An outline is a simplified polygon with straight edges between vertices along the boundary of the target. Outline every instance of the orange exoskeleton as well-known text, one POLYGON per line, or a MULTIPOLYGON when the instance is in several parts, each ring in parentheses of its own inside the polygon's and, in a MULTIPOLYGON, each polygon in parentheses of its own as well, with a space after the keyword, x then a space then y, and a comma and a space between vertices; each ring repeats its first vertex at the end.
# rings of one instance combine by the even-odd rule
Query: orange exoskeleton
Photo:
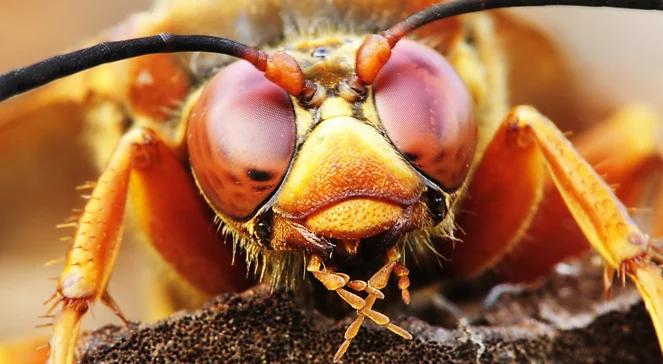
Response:
MULTIPOLYGON (((653 131, 658 127, 645 114, 632 109, 592 132, 593 140, 578 144, 585 159, 550 120, 530 106, 509 107, 505 59, 496 39, 495 24, 506 20, 484 14, 454 16, 491 8, 528 5, 526 1, 455 0, 431 6, 432 0, 402 4, 392 1, 337 1, 299 6, 319 6, 310 18, 282 24, 279 31, 255 33, 271 49, 259 50, 218 36, 241 36, 244 26, 260 27, 267 18, 285 10, 281 1, 258 1, 248 6, 211 0, 191 7, 181 1, 135 17, 110 32, 103 43, 0 76, 1 99, 103 63, 124 60, 49 85, 52 98, 80 103, 88 120, 107 140, 96 148, 102 172, 81 215, 50 308, 58 310, 50 343, 51 363, 73 363, 80 321, 90 305, 100 300, 123 317, 106 289, 118 250, 127 196, 131 194, 134 214, 156 251, 197 294, 210 295, 246 288, 253 282, 244 272, 253 268, 259 280, 288 285, 305 270, 357 312, 333 361, 340 361, 366 318, 408 340, 413 336, 373 307, 393 275, 405 304, 410 300, 406 254, 448 256, 451 273, 472 277, 494 268, 507 280, 522 281, 545 274, 555 263, 584 251, 588 243, 605 261, 607 287, 614 273, 634 281, 646 304, 663 348, 663 281, 659 266, 661 254, 628 214, 624 204, 642 197, 645 181, 661 166, 653 131), (623 202, 585 160, 609 156, 616 162, 609 167, 623 202), (387 10, 368 22, 341 27, 315 21, 327 16, 365 18, 380 6, 387 10), (576 230, 557 229, 554 222, 569 213, 578 225, 576 230), (210 52, 233 56, 214 58, 173 52, 210 52), (232 26, 217 15, 237 20, 232 26), (397 24, 376 34, 388 22, 397 24)), ((532 1, 530 5, 558 4, 662 9, 660 2, 580 1, 532 1)))

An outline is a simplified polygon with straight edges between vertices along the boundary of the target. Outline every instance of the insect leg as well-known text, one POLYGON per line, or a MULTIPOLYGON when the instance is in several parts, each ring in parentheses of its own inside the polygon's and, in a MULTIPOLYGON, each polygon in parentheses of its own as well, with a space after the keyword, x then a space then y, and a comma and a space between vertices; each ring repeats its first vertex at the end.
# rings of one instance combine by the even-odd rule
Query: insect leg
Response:
MULTIPOLYGON (((171 268, 183 282, 176 282, 161 280, 157 283, 167 298, 182 291, 187 296, 208 296, 230 291, 238 291, 249 287, 250 282, 247 278, 244 261, 241 256, 234 257, 230 242, 224 244, 223 237, 214 221, 213 214, 202 198, 198 189, 186 168, 167 145, 154 137, 154 159, 143 166, 132 169, 129 190, 132 214, 146 236, 147 240, 165 262, 166 269, 171 268)), ((187 302, 187 297, 178 294, 175 300, 187 302)), ((173 313, 164 310, 163 314, 173 313)), ((174 305, 174 309, 182 309, 174 305)))
POLYGON ((75 344, 78 336, 80 321, 90 304, 98 300, 105 292, 109 277, 118 251, 132 161, 139 148, 135 147, 145 142, 143 134, 129 133, 122 139, 107 168, 100 177, 79 221, 74 242, 68 251, 66 266, 59 279, 56 293, 58 302, 63 304, 62 310, 55 319, 55 327, 50 343, 51 350, 50 357, 51 362, 57 364, 72 363, 74 359, 75 344))
POLYGON ((509 130, 509 124, 502 124, 484 154, 470 185, 466 199, 460 209, 457 222, 464 234, 460 236, 461 242, 452 247, 448 244, 441 248, 443 255, 450 257, 449 267, 456 275, 471 276, 479 274, 495 265, 523 236, 541 200, 543 182, 546 178, 542 155, 532 143, 526 144, 520 143, 509 130))
POLYGON ((174 268, 191 285, 206 293, 215 293, 240 288, 246 283, 243 272, 238 275, 239 268, 231 268, 232 256, 220 242, 190 178, 171 150, 150 130, 137 127, 123 136, 95 187, 79 221, 73 244, 68 252, 66 266, 59 280, 56 295, 56 304, 61 303, 63 308, 55 320, 54 332, 50 344, 51 348, 50 359, 53 364, 73 363, 80 320, 91 304, 100 299, 118 312, 106 290, 118 250, 127 195, 131 189, 133 199, 137 206, 136 216, 144 226, 155 248, 174 268))
POLYGON ((504 122, 516 138, 523 143, 529 142, 535 144, 544 157, 546 167, 572 216, 593 248, 602 256, 608 270, 617 271, 623 279, 627 276, 633 280, 641 295, 651 317, 663 351, 663 279, 660 268, 651 261, 649 237, 643 234, 627 212, 624 206, 605 182, 580 155, 551 121, 531 107, 519 106, 512 110, 504 122))
MULTIPOLYGON (((644 230, 658 237, 661 232, 656 230, 656 223, 660 221, 656 214, 660 212, 663 202, 652 204, 656 197, 661 198, 663 189, 656 185, 656 178, 661 178, 662 161, 659 149, 660 125, 655 113, 641 106, 629 106, 622 109, 607 120, 573 138, 573 143, 581 154, 614 190, 617 196, 627 207, 647 207, 643 209, 633 210, 632 215, 644 230)), ((571 257, 577 257, 591 248, 567 208, 553 181, 549 177, 545 183, 543 200, 526 234, 495 268, 503 279, 513 282, 530 281, 550 272, 557 263, 571 257)))

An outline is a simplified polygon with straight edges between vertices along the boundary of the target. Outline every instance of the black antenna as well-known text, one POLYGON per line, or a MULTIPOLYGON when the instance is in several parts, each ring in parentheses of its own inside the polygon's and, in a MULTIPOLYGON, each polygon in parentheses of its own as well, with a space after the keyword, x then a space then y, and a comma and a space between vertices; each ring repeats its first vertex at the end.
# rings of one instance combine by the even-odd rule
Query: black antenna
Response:
POLYGON ((557 6, 607 7, 646 10, 663 10, 663 0, 454 0, 431 6, 421 11, 410 16, 406 19, 392 27, 383 34, 388 38, 393 35, 399 39, 406 34, 413 30, 436 20, 458 15, 492 9, 514 7, 557 6))
MULTIPOLYGON (((275 69, 284 65, 282 54, 274 54, 282 57, 275 57, 274 67, 270 67, 271 57, 264 52, 238 42, 223 38, 201 35, 177 35, 166 33, 162 33, 158 35, 119 41, 101 43, 87 48, 49 58, 29 66, 13 70, 0 76, 0 101, 48 83, 60 78, 103 64, 143 55, 159 53, 188 52, 207 52, 230 55, 248 61, 261 71, 268 71, 266 76, 271 79, 270 72, 279 72, 275 69)), ((283 87, 285 82, 274 81, 283 87)), ((291 67, 299 67, 295 64, 289 63, 291 67)))
POLYGON ((388 29, 380 33, 367 36, 357 52, 355 70, 357 78, 365 85, 371 84, 381 69, 390 57, 392 49, 397 43, 401 39, 410 32, 434 21, 463 14, 499 8, 534 6, 568 6, 605 7, 648 10, 663 10, 663 0, 452 0, 428 7, 412 15, 388 29))
MULTIPOLYGON (((103 64, 143 55, 159 53, 186 52, 207 52, 224 54, 247 60, 260 70, 266 73, 266 77, 278 84, 296 97, 303 93, 307 95, 314 91, 315 85, 305 82, 301 70, 294 59, 283 52, 272 57, 261 51, 243 44, 223 38, 201 35, 176 35, 163 33, 158 35, 121 41, 101 43, 84 49, 53 57, 23 68, 16 69, 0 76, 0 101, 66 76, 103 64), (296 74, 294 78, 286 76, 296 74)), ((454 0, 431 6, 405 19, 380 35, 388 44, 388 48, 392 47, 404 36, 411 31, 433 21, 457 15, 491 9, 511 7, 556 5, 624 8, 648 10, 663 10, 663 0, 478 0, 454 0)), ((375 75, 381 66, 370 69, 368 75, 375 75)), ((368 52, 357 59, 369 59, 372 52, 368 52)))

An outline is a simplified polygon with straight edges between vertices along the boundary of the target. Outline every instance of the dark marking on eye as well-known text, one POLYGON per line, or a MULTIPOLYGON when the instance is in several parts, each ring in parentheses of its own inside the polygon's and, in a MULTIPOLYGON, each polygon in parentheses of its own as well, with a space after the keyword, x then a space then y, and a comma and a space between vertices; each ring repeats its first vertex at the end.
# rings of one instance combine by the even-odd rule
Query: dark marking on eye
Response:
POLYGON ((403 154, 406 159, 411 162, 416 162, 419 158, 420 157, 416 154, 407 152, 404 152, 403 154))
POLYGON ((247 171, 247 175, 251 180, 261 182, 268 181, 273 178, 273 176, 270 172, 256 169, 250 169, 247 171))
POLYGON ((285 90, 265 78, 263 73, 247 62, 233 62, 220 70, 205 85, 200 96, 191 109, 187 134, 188 150, 192 169, 201 190, 213 209, 223 216, 236 221, 247 221, 273 193, 286 172, 294 154, 297 137, 295 112, 289 96, 285 90), (262 188, 253 189, 254 185, 262 188))
POLYGON ((394 47, 391 57, 377 76, 373 86, 373 95, 376 109, 385 132, 396 148, 417 168, 441 187, 448 191, 459 188, 468 172, 466 165, 471 162, 476 142, 476 124, 473 118, 473 108, 470 94, 458 74, 445 58, 434 50, 412 41, 404 40, 394 47))

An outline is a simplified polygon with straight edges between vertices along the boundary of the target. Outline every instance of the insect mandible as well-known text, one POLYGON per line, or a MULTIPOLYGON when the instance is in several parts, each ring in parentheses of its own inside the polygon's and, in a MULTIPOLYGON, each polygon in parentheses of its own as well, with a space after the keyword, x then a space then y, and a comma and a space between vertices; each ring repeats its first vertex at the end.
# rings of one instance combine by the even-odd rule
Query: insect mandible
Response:
MULTIPOLYGON (((436 49, 403 37, 421 26, 446 17, 490 8, 527 5, 517 1, 454 1, 430 7, 381 32, 353 30, 291 34, 267 52, 211 35, 185 36, 170 34, 199 32, 197 26, 164 21, 155 16, 124 24, 109 40, 142 37, 129 41, 108 42, 0 76, 0 95, 3 99, 63 76, 107 62, 159 52, 74 77, 91 120, 105 127, 114 151, 100 152, 101 174, 80 217, 64 270, 52 299, 54 309, 58 308, 50 355, 53 363, 72 363, 80 319, 98 299, 122 315, 106 289, 117 253, 127 193, 133 195, 135 214, 158 252, 186 282, 208 295, 245 288, 244 265, 232 262, 235 248, 243 253, 247 267, 274 283, 290 281, 304 269, 358 312, 334 360, 339 361, 366 318, 409 340, 412 336, 373 308, 392 275, 396 277, 403 301, 409 302, 409 276, 402 256, 406 247, 420 254, 439 249, 438 240, 453 240, 456 223, 464 227, 464 243, 452 252, 451 269, 460 275, 473 276, 497 265, 514 278, 533 273, 524 268, 509 272, 505 261, 522 262, 520 241, 528 229, 536 228, 537 214, 547 173, 591 246, 605 259, 607 283, 614 272, 634 280, 649 310, 660 340, 663 328, 660 255, 630 217, 613 192, 548 119, 531 107, 519 106, 508 111, 499 54, 491 47, 490 20, 484 16, 449 19, 436 30, 442 33, 436 49), (188 70, 170 52, 218 52, 247 61, 215 63, 188 70), (226 247, 211 226, 210 207, 221 230, 233 241, 226 247), (456 217, 463 203, 478 214, 456 217)), ((654 157, 652 149, 619 166, 627 182, 642 163, 654 157)), ((536 1, 531 4, 605 5, 595 1, 536 1)), ((558 260, 570 253, 554 248, 537 254, 558 260)), ((660 1, 636 6, 661 9, 660 1)), ((633 7, 629 2, 610 2, 610 6, 633 7)))

